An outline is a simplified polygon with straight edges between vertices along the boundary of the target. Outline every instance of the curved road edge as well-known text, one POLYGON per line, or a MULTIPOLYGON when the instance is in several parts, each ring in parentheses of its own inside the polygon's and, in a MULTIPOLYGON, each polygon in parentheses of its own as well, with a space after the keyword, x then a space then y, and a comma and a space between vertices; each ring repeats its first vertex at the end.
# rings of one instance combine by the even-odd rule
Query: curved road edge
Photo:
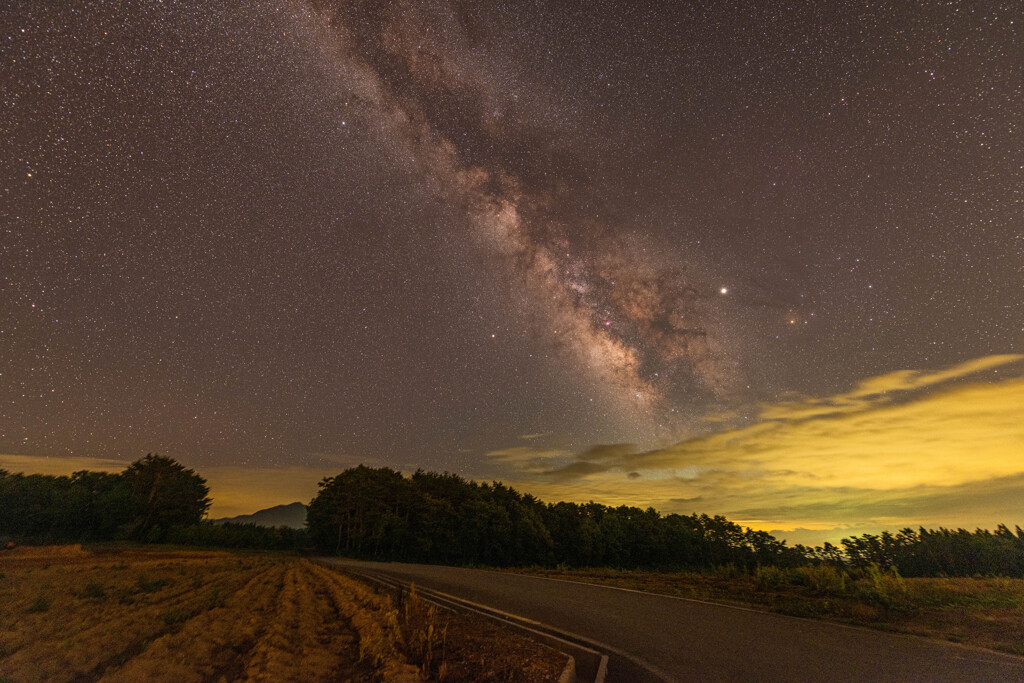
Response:
MULTIPOLYGON (((451 610, 472 613, 516 629, 558 650, 565 652, 574 663, 572 677, 563 677, 568 681, 606 683, 609 670, 616 672, 612 680, 627 680, 639 683, 661 683, 673 679, 653 665, 607 644, 535 620, 462 598, 418 584, 416 590, 418 596, 429 603, 451 610)), ((409 590, 414 582, 397 579, 386 574, 364 569, 357 569, 332 561, 337 558, 318 558, 326 566, 357 578, 377 584, 389 591, 409 590)))
MULTIPOLYGON (((965 645, 825 621, 793 617, 755 609, 575 581, 497 571, 426 565, 369 562, 342 558, 320 558, 326 565, 405 584, 414 583, 421 594, 427 588, 438 598, 488 613, 494 618, 520 624, 607 655, 607 682, 702 680, 723 681, 866 681, 1024 681, 1024 658, 965 645)), ((596 666, 586 672, 596 677, 596 666)))

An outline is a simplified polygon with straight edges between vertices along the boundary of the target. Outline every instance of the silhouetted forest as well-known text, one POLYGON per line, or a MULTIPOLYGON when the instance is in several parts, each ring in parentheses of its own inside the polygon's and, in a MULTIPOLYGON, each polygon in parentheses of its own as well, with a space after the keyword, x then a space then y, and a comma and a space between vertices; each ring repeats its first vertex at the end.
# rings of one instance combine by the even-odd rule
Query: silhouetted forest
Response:
POLYGON ((730 564, 747 569, 763 564, 801 563, 804 557, 765 532, 742 528, 722 517, 661 515, 653 509, 570 503, 546 504, 500 483, 478 484, 454 475, 418 471, 409 478, 391 469, 360 466, 320 482, 320 491, 310 504, 306 521, 313 542, 319 550, 367 558, 447 564, 474 564, 494 566, 545 565, 684 568, 693 569, 730 564))
POLYGON ((418 471, 409 478, 391 469, 360 466, 321 481, 319 493, 310 504, 306 521, 311 539, 319 551, 371 559, 429 563, 510 566, 529 565, 699 570, 725 566, 748 571, 760 566, 791 567, 829 562, 839 567, 865 567, 875 564, 907 576, 1024 575, 1024 532, 1000 526, 996 532, 905 530, 894 536, 888 533, 843 539, 841 548, 827 543, 822 547, 789 546, 766 532, 744 528, 720 516, 659 514, 654 508, 612 507, 595 503, 546 503, 499 483, 479 484, 454 475, 418 471))
POLYGON ((230 548, 301 550, 312 544, 319 551, 369 559, 461 565, 603 567, 630 569, 697 570, 725 567, 748 572, 760 567, 792 567, 827 564, 839 568, 882 568, 907 577, 980 575, 1024 577, 1024 530, 1000 525, 996 530, 904 529, 898 533, 866 534, 819 547, 790 546, 766 532, 745 528, 721 516, 667 514, 626 506, 612 507, 596 503, 547 503, 497 482, 480 484, 455 475, 418 471, 409 477, 388 468, 355 467, 320 482, 319 491, 308 507, 306 530, 232 523, 213 524, 203 519, 211 501, 204 478, 169 458, 149 454, 118 474, 83 471, 67 476, 11 474, 0 469, 0 536, 20 541, 43 543, 125 540, 230 548))
POLYGON ((612 507, 595 503, 545 503, 498 482, 478 484, 455 475, 420 471, 407 478, 392 469, 358 466, 321 482, 321 490, 309 505, 306 521, 312 541, 320 551, 379 559, 450 564, 479 564, 492 566, 545 565, 676 568, 697 569, 729 564, 748 569, 761 564, 800 564, 806 560, 795 548, 789 548, 766 532, 742 527, 720 516, 660 514, 652 508, 612 507))
POLYGON ((150 454, 130 465, 120 474, 82 471, 66 476, 12 474, 0 469, 0 535, 16 540, 37 543, 91 542, 118 540, 145 542, 166 542, 206 546, 271 549, 297 549, 309 545, 304 530, 278 529, 235 524, 213 525, 203 519, 211 503, 205 479, 168 457, 150 454))
POLYGON ((867 534, 842 540, 844 562, 853 567, 866 567, 873 564, 885 568, 895 568, 902 576, 911 577, 944 575, 949 576, 995 575, 1000 576, 1024 577, 1024 532, 1019 525, 1013 532, 1005 525, 999 525, 995 532, 979 529, 972 532, 962 529, 953 530, 942 528, 935 530, 921 528, 917 531, 907 528, 894 535, 888 531, 878 535, 867 534))

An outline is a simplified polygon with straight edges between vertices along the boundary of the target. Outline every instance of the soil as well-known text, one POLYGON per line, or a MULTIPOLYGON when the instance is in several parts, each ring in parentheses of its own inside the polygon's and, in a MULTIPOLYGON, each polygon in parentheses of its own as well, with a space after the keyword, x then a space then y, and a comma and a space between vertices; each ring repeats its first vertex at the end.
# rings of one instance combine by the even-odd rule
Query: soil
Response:
POLYGON ((400 604, 366 584, 295 556, 217 551, 84 546, 17 547, 0 553, 0 681, 349 681, 387 681, 397 683, 421 681, 509 681, 532 683, 557 680, 567 662, 568 656, 479 617, 441 610, 409 595, 400 604))

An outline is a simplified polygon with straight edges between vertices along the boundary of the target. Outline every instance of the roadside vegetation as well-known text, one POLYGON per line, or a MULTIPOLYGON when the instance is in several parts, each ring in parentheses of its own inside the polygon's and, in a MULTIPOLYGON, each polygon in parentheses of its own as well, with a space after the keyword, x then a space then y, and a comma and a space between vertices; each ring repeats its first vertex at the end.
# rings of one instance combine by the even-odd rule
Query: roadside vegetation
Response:
POLYGON ((434 608, 412 593, 394 597, 378 593, 359 581, 303 559, 285 556, 131 548, 87 550, 77 546, 23 547, 0 554, 0 680, 201 681, 232 680, 261 681, 545 681, 558 679, 567 656, 492 625, 434 608))
POLYGON ((729 566, 703 572, 666 572, 596 568, 529 568, 510 571, 736 605, 759 607, 792 616, 827 619, 845 623, 930 637, 1024 656, 1024 579, 1001 577, 933 577, 904 578, 895 569, 882 569, 878 565, 845 569, 822 563, 791 568, 764 566, 749 572, 729 566))

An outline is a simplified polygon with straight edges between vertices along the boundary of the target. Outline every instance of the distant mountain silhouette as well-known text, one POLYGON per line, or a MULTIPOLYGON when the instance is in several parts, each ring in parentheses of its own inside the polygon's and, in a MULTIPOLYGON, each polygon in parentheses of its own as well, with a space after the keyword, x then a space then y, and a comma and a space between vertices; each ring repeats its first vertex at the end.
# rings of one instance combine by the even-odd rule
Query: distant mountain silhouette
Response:
POLYGON ((296 502, 289 504, 276 506, 258 511, 248 515, 242 515, 234 517, 209 520, 215 524, 233 523, 240 524, 253 524, 266 527, 284 526, 294 528, 304 528, 306 519, 306 506, 300 502, 296 502))

